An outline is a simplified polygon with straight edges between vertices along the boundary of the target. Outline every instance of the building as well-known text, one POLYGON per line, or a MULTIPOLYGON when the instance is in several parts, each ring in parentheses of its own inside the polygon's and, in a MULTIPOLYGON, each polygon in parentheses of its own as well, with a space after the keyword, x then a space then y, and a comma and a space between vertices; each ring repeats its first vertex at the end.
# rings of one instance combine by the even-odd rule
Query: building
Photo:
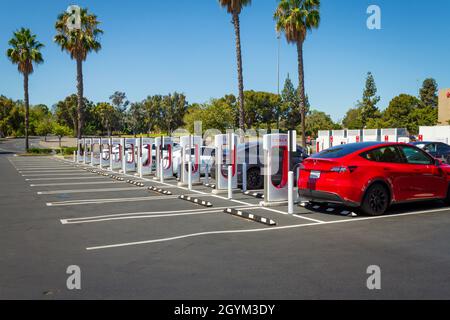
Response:
POLYGON ((450 89, 442 89, 439 91, 438 110, 438 123, 442 125, 448 125, 450 120, 450 89))

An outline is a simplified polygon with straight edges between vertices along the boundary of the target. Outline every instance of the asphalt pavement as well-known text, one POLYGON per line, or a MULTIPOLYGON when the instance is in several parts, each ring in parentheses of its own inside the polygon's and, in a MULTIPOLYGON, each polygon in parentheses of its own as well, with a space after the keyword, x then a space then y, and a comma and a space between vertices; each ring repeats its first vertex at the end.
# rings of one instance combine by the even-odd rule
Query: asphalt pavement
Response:
POLYGON ((226 199, 226 195, 212 195, 210 189, 204 186, 195 186, 193 191, 178 187, 174 180, 162 184, 150 178, 143 179, 113 174, 144 183, 144 188, 86 171, 82 166, 51 157, 19 157, 14 155, 20 148, 16 143, 2 142, 0 149, 0 299, 450 299, 450 210, 441 203, 433 202, 393 207, 387 216, 374 218, 348 215, 344 207, 296 207, 296 215, 286 215, 287 207, 260 208, 259 199, 235 193, 233 200, 226 199), (270 226, 224 213, 225 208, 233 208, 274 220, 277 226, 270 226), (81 269, 81 290, 69 290, 67 286, 67 268, 74 265, 81 269), (381 289, 370 290, 367 285, 369 266, 378 266, 381 271, 381 289), (178 198, 179 195, 187 195, 211 202, 213 206, 208 208, 178 198), (170 196, 148 190, 149 185, 172 191, 170 196))

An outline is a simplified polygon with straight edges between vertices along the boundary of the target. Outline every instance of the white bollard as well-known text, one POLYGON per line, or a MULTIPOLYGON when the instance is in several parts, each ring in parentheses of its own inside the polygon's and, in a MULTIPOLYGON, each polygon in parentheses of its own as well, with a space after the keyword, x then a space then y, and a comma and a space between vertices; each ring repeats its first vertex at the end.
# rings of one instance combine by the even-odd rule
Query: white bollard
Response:
POLYGON ((209 184, 209 166, 207 163, 205 166, 205 184, 209 184))
POLYGON ((177 172, 178 180, 184 183, 183 179, 184 179, 182 170, 183 168, 182 169, 182 164, 180 163, 178 163, 177 168, 177 172))
POLYGON ((163 164, 163 160, 161 157, 160 162, 160 182, 163 183, 164 183, 164 171, 163 164))
POLYGON ((188 190, 192 190, 192 163, 190 160, 188 163, 188 190))
POLYGON ((74 151, 73 154, 73 162, 76 162, 76 157, 77 151, 74 151))
POLYGON ((232 199, 232 167, 230 164, 228 167, 227 183, 228 181, 228 199, 232 199))
MULTIPOLYGON (((139 177, 141 178, 143 177, 142 168, 142 153, 141 155, 142 149, 142 138, 139 143, 139 147, 137 151, 138 157, 138 166, 137 166, 139 177)), ((151 153, 151 150, 150 151, 151 153)))
POLYGON ((242 165, 242 191, 245 192, 247 191, 247 164, 244 162, 242 165))
POLYGON ((288 214, 293 214, 294 212, 294 193, 293 195, 294 189, 294 173, 293 171, 289 171, 288 176, 288 214))

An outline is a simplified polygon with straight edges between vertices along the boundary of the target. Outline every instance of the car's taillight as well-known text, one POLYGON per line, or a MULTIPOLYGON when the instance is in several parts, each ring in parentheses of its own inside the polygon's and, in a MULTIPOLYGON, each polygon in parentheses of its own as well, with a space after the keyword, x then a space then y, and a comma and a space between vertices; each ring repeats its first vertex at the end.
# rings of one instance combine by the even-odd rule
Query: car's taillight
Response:
POLYGON ((356 170, 357 167, 355 166, 336 166, 338 167, 334 167, 329 171, 333 172, 342 173, 349 172, 351 173, 356 170))

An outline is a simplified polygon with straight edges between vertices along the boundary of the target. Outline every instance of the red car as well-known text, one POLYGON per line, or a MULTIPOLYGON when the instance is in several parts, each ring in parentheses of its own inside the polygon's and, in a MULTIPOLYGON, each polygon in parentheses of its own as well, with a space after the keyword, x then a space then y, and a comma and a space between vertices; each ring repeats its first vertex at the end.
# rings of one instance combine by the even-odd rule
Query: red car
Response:
POLYGON ((372 216, 383 215, 390 205, 396 203, 435 199, 450 201, 449 189, 450 173, 450 166, 442 163, 424 151, 412 145, 400 143, 363 142, 337 146, 320 152, 304 160, 298 180, 299 194, 302 200, 323 203, 336 203, 361 209, 364 213, 372 216))

